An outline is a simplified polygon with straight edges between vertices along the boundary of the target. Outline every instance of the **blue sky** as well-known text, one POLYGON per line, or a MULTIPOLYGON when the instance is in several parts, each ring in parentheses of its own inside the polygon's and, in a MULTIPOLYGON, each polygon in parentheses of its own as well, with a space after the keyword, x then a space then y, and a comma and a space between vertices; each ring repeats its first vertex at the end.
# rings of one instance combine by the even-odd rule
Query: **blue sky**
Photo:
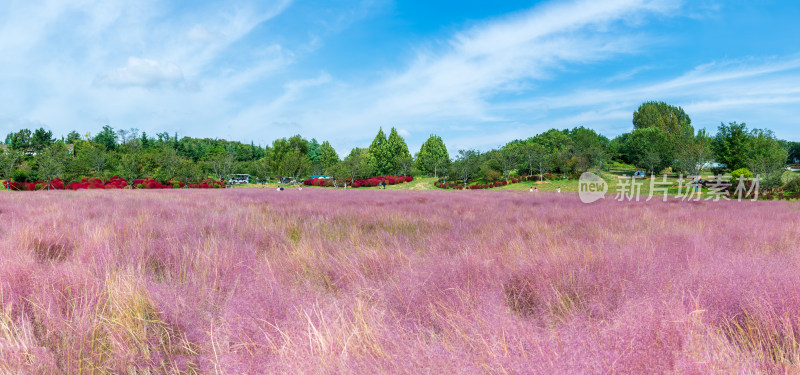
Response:
POLYGON ((150 0, 50 0, 38 1, 4 0, 0 6, 0 132, 43 126, 61 137, 71 130, 96 133, 105 123, 117 128, 137 128, 151 135, 163 131, 196 137, 224 138, 265 145, 276 138, 296 135, 330 141, 342 155, 355 146, 367 146, 379 128, 397 127, 414 153, 431 132, 442 136, 452 152, 460 148, 492 149, 516 138, 526 138, 550 128, 591 127, 610 137, 631 130, 632 113, 642 101, 661 100, 684 107, 697 127, 714 132, 720 122, 746 122, 750 128, 771 128, 780 137, 800 142, 800 4, 794 1, 669 1, 647 0, 564 1, 423 1, 357 0, 347 1, 259 0, 204 1, 150 0))

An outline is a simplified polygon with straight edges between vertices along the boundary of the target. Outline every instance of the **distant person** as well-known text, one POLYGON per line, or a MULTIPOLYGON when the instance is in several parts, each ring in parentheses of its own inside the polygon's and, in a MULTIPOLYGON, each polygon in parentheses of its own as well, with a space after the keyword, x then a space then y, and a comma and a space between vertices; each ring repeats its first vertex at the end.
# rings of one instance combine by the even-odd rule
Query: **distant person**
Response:
POLYGON ((556 190, 558 194, 559 193, 561 192, 561 188, 559 187, 558 186, 556 190))
POLYGON ((534 188, 532 187, 530 187, 529 192, 533 192, 534 190, 534 188))
POLYGON ((539 192, 538 187, 536 187, 535 189, 534 187, 534 192, 539 192))

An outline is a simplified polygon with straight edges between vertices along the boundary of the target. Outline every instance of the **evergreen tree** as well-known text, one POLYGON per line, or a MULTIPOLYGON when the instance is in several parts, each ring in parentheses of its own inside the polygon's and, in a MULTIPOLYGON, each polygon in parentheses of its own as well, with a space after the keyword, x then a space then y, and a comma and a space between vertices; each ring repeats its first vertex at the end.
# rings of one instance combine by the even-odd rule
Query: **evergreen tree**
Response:
POLYGON ((13 150, 19 150, 23 152, 29 151, 31 147, 32 135, 31 131, 28 129, 22 129, 15 133, 10 133, 7 137, 7 142, 13 150))
POLYGON ((320 156, 320 145, 316 139, 312 138, 308 143, 307 155, 310 165, 311 173, 315 175, 322 174, 323 170, 321 163, 320 156))
POLYGON ((35 130, 31 138, 31 147, 36 154, 41 152, 54 143, 52 132, 44 129, 45 128, 40 128, 35 130))
POLYGON ((115 150, 117 143, 117 135, 111 126, 104 125, 101 132, 97 134, 94 138, 94 142, 104 146, 108 150, 115 150))
POLYGON ((307 153, 309 160, 312 164, 320 162, 320 148, 321 146, 315 138, 312 138, 308 143, 308 148, 307 153))
POLYGON ((79 133, 78 132, 73 130, 74 131, 69 132, 66 139, 66 143, 71 144, 73 144, 80 140, 81 137, 79 133))
POLYGON ((394 174, 398 174, 402 168, 401 169, 401 163, 411 157, 406 143, 402 137, 401 137, 393 126, 388 137, 386 146, 390 162, 390 173, 394 174))
POLYGON ((393 165, 391 156, 389 152, 387 138, 381 128, 372 142, 368 149, 369 161, 372 167, 372 173, 375 175, 386 175, 392 172, 392 167, 393 165))

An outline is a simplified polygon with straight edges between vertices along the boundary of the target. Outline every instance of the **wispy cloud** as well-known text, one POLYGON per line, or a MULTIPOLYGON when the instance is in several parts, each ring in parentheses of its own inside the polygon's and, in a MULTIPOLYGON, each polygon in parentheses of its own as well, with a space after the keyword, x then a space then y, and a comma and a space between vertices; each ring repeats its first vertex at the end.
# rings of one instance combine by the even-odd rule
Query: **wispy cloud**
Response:
MULTIPOLYGON (((665 14, 675 10, 674 2, 622 0, 618 1, 580 1, 543 5, 521 13, 484 23, 458 33, 446 40, 431 43, 420 48, 415 58, 402 69, 386 72, 376 81, 367 85, 333 80, 330 84, 296 96, 297 101, 269 111, 257 110, 265 121, 269 118, 276 123, 295 122, 310 133, 335 141, 346 149, 366 140, 373 135, 378 126, 402 126, 411 136, 411 143, 417 145, 434 129, 457 128, 468 124, 485 123, 469 136, 455 135, 459 137, 471 137, 474 147, 492 146, 486 133, 511 135, 524 133, 524 125, 493 110, 494 100, 498 95, 521 92, 528 94, 538 82, 553 80, 565 67, 591 63, 634 52, 647 43, 647 36, 633 34, 624 20, 645 17, 652 14, 665 14), (301 107, 309 108, 308 112, 298 114, 301 107)), ((250 122, 254 116, 245 116, 250 122)))
MULTIPOLYGON (((592 126, 610 135, 615 135, 631 129, 631 113, 641 102, 649 100, 660 100, 684 107, 693 119, 695 127, 713 131, 720 122, 757 120, 763 118, 762 111, 775 110, 774 106, 796 103, 800 101, 800 56, 757 59, 753 58, 706 63, 674 78, 665 77, 609 88, 604 85, 592 86, 554 96, 539 95, 518 101, 510 101, 496 107, 497 111, 508 112, 523 111, 530 108, 544 108, 549 112, 573 114, 559 117, 555 124, 569 127, 579 125, 592 126), (617 117, 620 122, 609 122, 617 117)), ((795 119, 769 116, 772 122, 768 124, 753 124, 754 126, 791 128, 795 119)), ((785 135, 791 137, 793 133, 785 135)))

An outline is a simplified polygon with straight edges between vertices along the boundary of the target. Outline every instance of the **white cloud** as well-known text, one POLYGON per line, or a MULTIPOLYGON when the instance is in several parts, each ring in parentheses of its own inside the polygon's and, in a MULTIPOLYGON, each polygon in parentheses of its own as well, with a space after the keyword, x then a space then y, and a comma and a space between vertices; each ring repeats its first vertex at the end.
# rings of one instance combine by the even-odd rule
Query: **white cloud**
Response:
POLYGON ((180 68, 174 64, 168 63, 162 63, 154 60, 141 58, 131 57, 124 67, 97 76, 93 82, 94 85, 125 88, 131 87, 156 88, 164 87, 187 88, 197 88, 192 83, 188 85, 180 68))

